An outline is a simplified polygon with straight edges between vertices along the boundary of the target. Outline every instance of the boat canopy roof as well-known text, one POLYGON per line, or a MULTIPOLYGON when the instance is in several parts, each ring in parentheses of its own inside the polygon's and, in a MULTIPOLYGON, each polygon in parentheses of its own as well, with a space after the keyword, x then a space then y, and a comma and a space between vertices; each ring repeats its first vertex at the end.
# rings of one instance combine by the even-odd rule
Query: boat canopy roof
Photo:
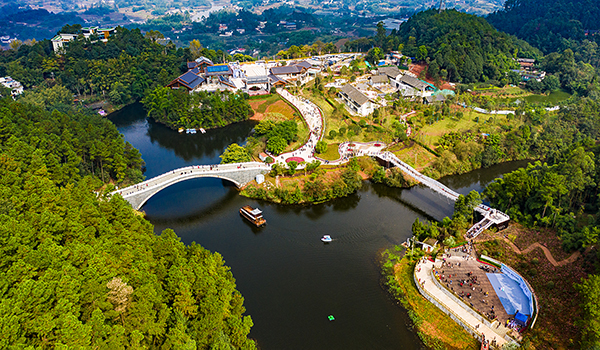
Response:
POLYGON ((262 211, 260 209, 256 208, 257 209, 253 209, 253 210, 249 212, 253 215, 258 215, 262 214, 262 211))

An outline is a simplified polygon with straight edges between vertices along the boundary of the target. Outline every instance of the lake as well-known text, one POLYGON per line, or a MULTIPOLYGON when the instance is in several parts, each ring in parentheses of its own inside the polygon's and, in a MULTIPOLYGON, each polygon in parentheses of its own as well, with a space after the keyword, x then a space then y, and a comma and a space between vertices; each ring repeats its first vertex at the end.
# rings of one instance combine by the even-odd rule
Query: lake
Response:
MULTIPOLYGON (((222 255, 236 279, 238 289, 245 298, 245 306, 254 323, 250 336, 264 349, 422 349, 423 345, 411 327, 407 312, 397 304, 380 285, 381 278, 377 252, 401 243, 411 236, 411 226, 415 219, 439 220, 452 215, 454 203, 426 188, 397 189, 366 182, 358 192, 348 197, 317 205, 287 206, 258 201, 239 196, 236 187, 224 180, 204 178, 178 183, 160 192, 149 200, 142 209, 158 233, 167 228, 173 228, 185 244, 195 242, 222 255), (243 204, 263 209, 268 226, 258 229, 240 217, 239 209, 243 204), (325 234, 332 235, 333 242, 325 245, 320 239, 325 234), (334 315, 335 321, 328 321, 328 315, 334 315)), ((208 130, 206 134, 181 134, 149 119, 140 104, 133 104, 109 116, 129 143, 140 150, 146 163, 145 175, 149 178, 179 167, 196 164, 215 164, 220 161, 219 156, 230 143, 242 143, 251 134, 254 122, 249 121, 214 130, 208 130)), ((522 166, 525 162, 514 162, 472 172, 468 174, 444 178, 440 181, 464 195, 474 189, 479 191, 497 176, 522 166)))

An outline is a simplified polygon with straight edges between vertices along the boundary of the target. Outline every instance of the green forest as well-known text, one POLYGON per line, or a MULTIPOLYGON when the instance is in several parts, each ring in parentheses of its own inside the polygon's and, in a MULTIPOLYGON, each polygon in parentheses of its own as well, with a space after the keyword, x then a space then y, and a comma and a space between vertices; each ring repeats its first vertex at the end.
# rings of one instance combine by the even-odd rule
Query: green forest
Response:
MULTIPOLYGON (((146 90, 165 85, 186 70, 186 60, 193 60, 189 49, 176 49, 174 44, 160 45, 152 35, 144 36, 139 29, 130 30, 118 27, 115 35, 111 36, 106 44, 83 39, 70 42, 63 55, 55 55, 50 40, 44 40, 27 45, 23 44, 15 50, 0 51, 0 76, 8 75, 23 84, 25 88, 37 87, 41 88, 58 84, 63 86, 81 99, 86 99, 93 94, 109 100, 116 105, 131 103, 143 97, 146 90)), ((74 33, 81 32, 81 25, 64 26, 61 32, 74 33)))
POLYGON ((403 53, 420 61, 429 60, 429 75, 439 75, 443 80, 458 81, 470 83, 492 79, 500 80, 509 69, 516 68, 516 64, 513 59, 517 53, 523 56, 536 55, 536 50, 523 41, 518 40, 504 33, 498 32, 482 18, 450 10, 439 13, 435 10, 428 10, 415 15, 402 25, 396 34, 400 39, 403 53))
POLYGON ((586 35, 586 31, 592 30, 592 33, 600 29, 600 3, 592 0, 509 0, 504 3, 504 8, 489 15, 486 20, 498 29, 526 40, 532 45, 542 50, 547 54, 551 52, 562 51, 568 48, 574 49, 577 44, 585 39, 597 44, 600 40, 600 35, 586 35))
POLYGON ((0 99, 0 152, 20 164, 21 168, 30 167, 35 168, 44 165, 46 175, 55 185, 66 186, 72 183, 76 183, 86 176, 91 176, 103 182, 111 182, 121 185, 129 185, 143 180, 142 169, 144 163, 138 150, 125 141, 113 123, 101 117, 96 113, 87 109, 69 110, 65 113, 55 110, 51 112, 31 104, 16 102, 9 98, 0 99))
POLYGON ((227 91, 222 92, 218 91, 213 93, 203 92, 188 94, 186 90, 172 89, 165 87, 157 87, 142 99, 142 103, 152 118, 174 129, 180 128, 209 128, 222 127, 229 124, 246 120, 253 115, 252 110, 247 100, 249 95, 241 93, 231 93, 227 91))
POLYGON ((42 108, 5 98, 0 101, 0 219, 0 326, 3 335, 0 340, 1 348, 94 348, 98 349, 151 348, 180 349, 210 348, 221 349, 230 348, 253 349, 255 343, 247 338, 252 322, 250 316, 244 316, 243 298, 235 288, 235 280, 219 254, 210 252, 195 243, 186 247, 170 229, 157 236, 151 224, 132 210, 130 205, 119 196, 111 197, 98 188, 109 182, 128 184, 142 180, 141 169, 143 162, 138 151, 125 142, 113 124, 96 113, 47 111, 42 108))

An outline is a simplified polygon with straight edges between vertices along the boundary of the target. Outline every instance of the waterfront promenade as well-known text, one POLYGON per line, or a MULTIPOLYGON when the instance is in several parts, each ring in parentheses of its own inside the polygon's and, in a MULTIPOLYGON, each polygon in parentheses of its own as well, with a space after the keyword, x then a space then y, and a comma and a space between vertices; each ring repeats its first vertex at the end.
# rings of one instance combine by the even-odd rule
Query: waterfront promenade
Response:
POLYGON ((452 298, 449 291, 445 290, 436 283, 433 276, 434 262, 424 258, 416 265, 414 274, 415 280, 422 295, 434 304, 479 340, 481 341, 485 338, 491 342, 495 340, 495 344, 500 347, 507 343, 505 337, 507 329, 501 325, 496 320, 494 323, 484 322, 481 317, 476 317, 473 310, 471 312, 452 298))

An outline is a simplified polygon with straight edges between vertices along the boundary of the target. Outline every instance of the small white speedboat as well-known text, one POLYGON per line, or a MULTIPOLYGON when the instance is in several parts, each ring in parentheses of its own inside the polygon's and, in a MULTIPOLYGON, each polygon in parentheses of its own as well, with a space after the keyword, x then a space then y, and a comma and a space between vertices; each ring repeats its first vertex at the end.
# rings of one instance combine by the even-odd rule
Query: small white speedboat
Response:
POLYGON ((329 243, 327 242, 332 242, 332 239, 330 235, 324 235, 321 239, 321 241, 325 242, 329 243))

